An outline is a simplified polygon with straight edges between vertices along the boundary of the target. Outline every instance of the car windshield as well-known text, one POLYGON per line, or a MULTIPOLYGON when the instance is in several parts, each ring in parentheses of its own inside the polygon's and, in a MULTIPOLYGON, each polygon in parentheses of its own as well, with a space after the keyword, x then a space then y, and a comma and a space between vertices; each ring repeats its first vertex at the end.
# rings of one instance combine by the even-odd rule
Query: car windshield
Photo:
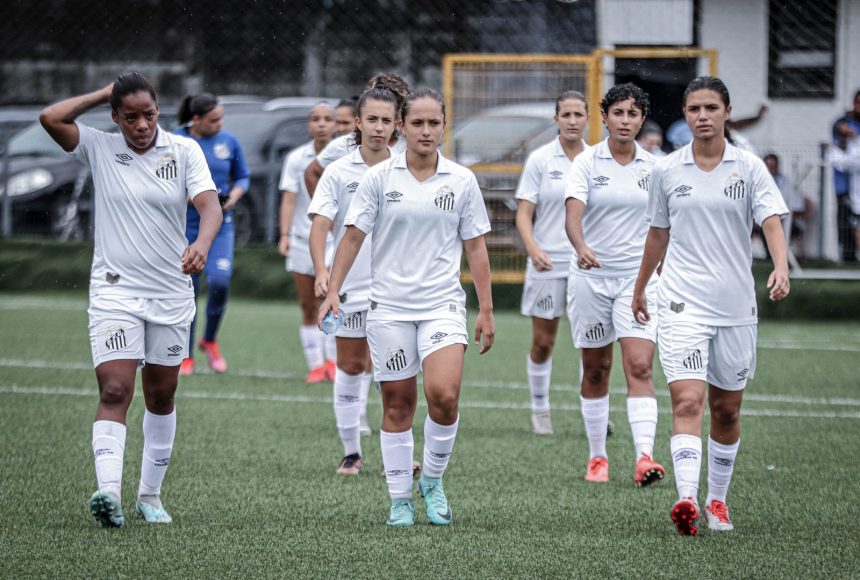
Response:
MULTIPOLYGON (((8 151, 9 155, 37 155, 62 156, 67 155, 58 144, 53 140, 40 123, 36 122, 15 135, 9 142, 8 151)), ((111 119, 98 117, 82 119, 83 123, 99 130, 108 131, 115 126, 111 119)))
POLYGON ((550 120, 533 117, 513 117, 487 116, 469 120, 456 130, 453 136, 453 150, 455 159, 464 164, 521 161, 528 151, 530 141, 554 123, 550 120))

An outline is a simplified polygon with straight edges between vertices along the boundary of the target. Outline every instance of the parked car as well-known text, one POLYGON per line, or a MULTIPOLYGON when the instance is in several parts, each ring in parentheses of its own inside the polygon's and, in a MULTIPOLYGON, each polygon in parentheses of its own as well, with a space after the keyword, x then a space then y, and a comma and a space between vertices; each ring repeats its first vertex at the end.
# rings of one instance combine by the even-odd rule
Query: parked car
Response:
POLYGON ((475 174, 482 191, 491 221, 492 231, 487 237, 488 246, 496 250, 519 250, 522 246, 515 224, 517 202, 514 196, 523 165, 530 152, 553 139, 558 133, 554 119, 554 103, 534 102, 495 107, 458 123, 452 135, 451 155, 457 162, 470 167, 475 174))
POLYGON ((33 120, 37 118, 40 111, 43 107, 42 105, 13 105, 0 108, 0 152, 4 149, 9 140, 17 133, 32 124, 33 120))

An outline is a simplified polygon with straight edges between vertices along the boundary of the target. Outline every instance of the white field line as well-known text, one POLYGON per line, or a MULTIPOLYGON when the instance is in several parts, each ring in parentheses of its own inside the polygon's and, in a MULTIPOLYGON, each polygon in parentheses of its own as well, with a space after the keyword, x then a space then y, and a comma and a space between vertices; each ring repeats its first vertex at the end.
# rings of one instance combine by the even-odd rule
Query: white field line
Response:
MULTIPOLYGON (((824 397, 811 397, 794 395, 762 394, 748 392, 743 396, 746 401, 808 405, 841 406, 860 406, 860 399, 824 397)), ((34 359, 0 359, 0 368, 8 367, 62 370, 89 370, 93 369, 92 364, 72 362, 57 362, 34 359)), ((521 390, 526 391, 530 388, 526 383, 511 381, 471 381, 467 380, 463 382, 463 388, 478 388, 502 390, 521 390)), ((252 378, 259 378, 279 380, 297 380, 301 376, 295 373, 272 371, 237 370, 230 372, 230 375, 252 378)), ((559 392, 579 392, 579 385, 568 383, 551 384, 551 390, 559 392)), ((610 387, 610 394, 626 394, 626 388, 622 386, 610 387)), ((668 397, 669 393, 665 390, 657 390, 657 397, 668 397)), ((213 374, 207 371, 202 371, 207 374, 213 374)))
MULTIPOLYGON (((181 390, 176 394, 179 399, 223 400, 236 401, 291 403, 332 405, 332 397, 322 397, 295 395, 282 395, 274 394, 268 395, 239 392, 225 393, 216 393, 203 391, 181 390)), ((743 408, 742 415, 747 416, 788 418, 858 419, 860 419, 860 412, 805 411, 743 408)), ((46 386, 33 387, 13 385, 0 385, 0 394, 90 397, 95 397, 95 390, 91 388, 56 387, 46 386)), ((525 411, 531 408, 530 403, 475 401, 463 400, 458 405, 463 408, 502 410, 520 410, 525 411)), ((579 411, 581 406, 574 404, 554 404, 553 409, 561 411, 579 411)), ((621 407, 609 407, 612 412, 620 413, 626 410, 621 407)), ((671 413, 670 408, 660 408, 661 413, 671 413)), ((420 407, 425 405, 424 401, 419 401, 420 407)))

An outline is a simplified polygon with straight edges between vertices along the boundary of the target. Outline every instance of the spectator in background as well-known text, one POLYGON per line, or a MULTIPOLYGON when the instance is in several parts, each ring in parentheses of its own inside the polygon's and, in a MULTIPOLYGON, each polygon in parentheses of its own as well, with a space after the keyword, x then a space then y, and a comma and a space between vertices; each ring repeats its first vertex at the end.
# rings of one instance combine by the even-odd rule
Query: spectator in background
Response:
MULTIPOLYGON (((849 261, 855 258, 857 246, 855 239, 856 234, 852 235, 852 214, 850 197, 851 191, 851 172, 838 169, 834 163, 834 187, 837 198, 837 223, 839 244, 842 249, 842 259, 849 261)), ((853 108, 835 122, 832 128, 833 146, 844 152, 847 148, 848 144, 860 134, 860 89, 854 95, 853 108)))
POLYGON ((357 116, 357 108, 358 96, 353 96, 349 98, 341 100, 336 107, 335 112, 335 137, 346 135, 352 135, 356 127, 355 119, 357 116))
MULTIPOLYGON (((829 160, 835 170, 845 173, 849 178, 849 194, 841 197, 847 198, 848 228, 853 229, 855 254, 848 258, 860 261, 860 136, 856 136, 848 140, 844 149, 837 146, 830 147, 829 160)), ((845 257, 843 245, 843 259, 845 257)))
POLYGON ((804 236, 808 222, 814 211, 814 207, 810 199, 805 196, 794 186, 789 177, 780 171, 780 159, 775 153, 769 153, 762 159, 780 191, 785 202, 791 213, 789 219, 783 221, 789 239, 795 241, 797 245, 799 259, 805 259, 804 250, 804 236))
POLYGON ((637 140, 641 147, 656 157, 662 157, 667 155, 662 149, 663 145, 663 134, 662 130, 658 124, 650 120, 646 120, 637 136, 637 140))

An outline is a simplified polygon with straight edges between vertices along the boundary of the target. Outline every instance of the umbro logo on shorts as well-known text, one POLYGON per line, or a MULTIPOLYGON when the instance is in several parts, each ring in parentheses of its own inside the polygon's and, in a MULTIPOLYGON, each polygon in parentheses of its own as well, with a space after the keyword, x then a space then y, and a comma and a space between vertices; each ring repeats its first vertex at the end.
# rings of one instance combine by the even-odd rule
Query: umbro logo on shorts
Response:
POLYGON ((384 194, 387 199, 387 203, 400 203, 403 194, 397 191, 393 191, 384 194))
POLYGON ((129 162, 133 160, 131 155, 124 153, 119 154, 115 154, 116 162, 122 165, 129 166, 129 162))
POLYGON ((694 351, 690 352, 683 361, 683 366, 690 370, 701 370, 703 367, 703 361, 701 352, 698 348, 694 351))
POLYGON ((447 185, 442 187, 436 192, 436 196, 434 202, 437 207, 443 211, 450 212, 454 210, 454 191, 447 185))
POLYGON ((443 332, 435 332, 430 338, 433 343, 434 344, 438 344, 443 339, 448 336, 448 334, 443 332))
POLYGON ((747 376, 749 372, 749 368, 746 368, 741 371, 737 373, 736 373, 738 378, 737 379, 738 382, 742 382, 747 376))
POLYGON ((386 365, 386 369, 393 371, 398 371, 404 368, 407 363, 404 351, 403 351, 402 347, 392 354, 389 350, 386 365))
POLYGON ((594 183, 594 186, 598 187, 602 186, 606 186, 610 180, 610 178, 605 176, 598 176, 593 179, 594 183))
POLYGON ((686 197, 692 194, 688 193, 692 190, 692 186, 682 185, 674 189, 673 192, 678 194, 677 197, 686 197))
POLYGON ((603 339, 605 336, 605 331, 604 327, 602 323, 597 323, 595 324, 587 325, 587 330, 585 334, 586 339, 592 341, 597 341, 603 339))
POLYGON ((179 345, 174 345, 167 348, 168 352, 169 352, 168 357, 172 358, 175 357, 179 356, 183 350, 183 347, 179 345))
POLYGON ((537 306, 540 310, 547 311, 551 311, 553 308, 553 302, 552 297, 553 296, 549 295, 537 302, 537 306))
POLYGON ((737 174, 730 176, 724 189, 724 194, 730 199, 736 200, 743 199, 745 195, 745 183, 737 174))
POLYGON ((350 193, 354 192, 357 188, 359 184, 358 182, 352 182, 348 184, 347 184, 346 188, 350 193))
POLYGON ((556 180, 562 179, 564 175, 564 173, 560 171, 556 170, 550 172, 549 175, 551 179, 556 180))
POLYGON ((112 274, 108 272, 105 277, 105 278, 108 283, 113 285, 119 282, 120 278, 120 274, 112 274))
POLYGON ((127 345, 126 336, 123 329, 119 328, 110 334, 105 342, 105 346, 110 350, 118 351, 124 349, 127 345))
POLYGON ((685 303, 680 303, 670 302, 670 309, 672 312, 679 313, 683 312, 685 308, 685 303))
POLYGON ((347 316, 344 320, 342 326, 348 329, 353 330, 361 328, 362 324, 362 312, 356 312, 347 316))

